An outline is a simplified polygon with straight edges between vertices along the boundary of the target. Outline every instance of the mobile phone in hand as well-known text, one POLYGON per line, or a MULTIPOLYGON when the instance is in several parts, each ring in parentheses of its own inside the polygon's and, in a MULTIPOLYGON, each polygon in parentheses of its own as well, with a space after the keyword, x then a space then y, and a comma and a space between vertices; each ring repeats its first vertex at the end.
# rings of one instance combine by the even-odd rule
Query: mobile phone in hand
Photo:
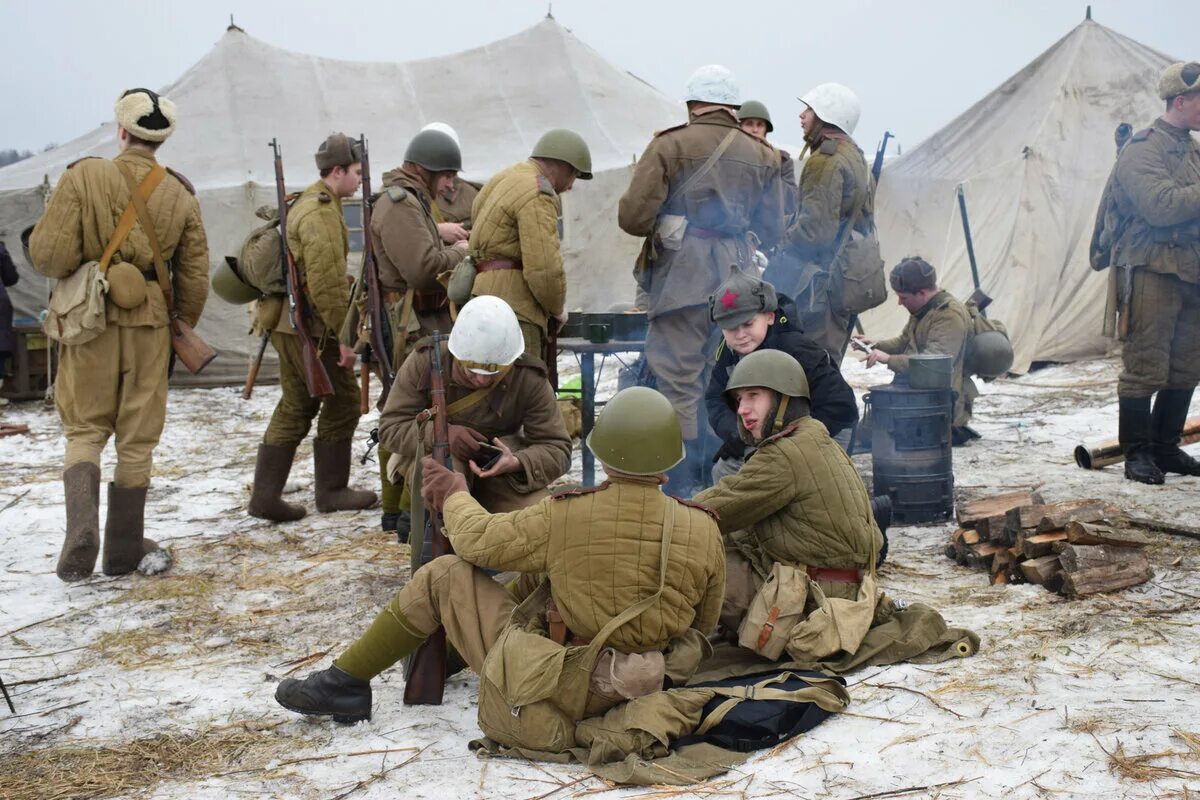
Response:
POLYGON ((489 444, 481 443, 476 454, 472 456, 470 460, 482 471, 486 471, 491 468, 497 463, 501 456, 503 451, 499 448, 489 444))

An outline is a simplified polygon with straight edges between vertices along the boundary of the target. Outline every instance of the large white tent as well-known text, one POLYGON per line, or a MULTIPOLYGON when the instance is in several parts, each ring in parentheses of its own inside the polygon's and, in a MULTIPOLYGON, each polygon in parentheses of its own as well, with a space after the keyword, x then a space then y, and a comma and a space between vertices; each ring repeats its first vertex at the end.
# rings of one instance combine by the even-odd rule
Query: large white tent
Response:
MULTIPOLYGON (((426 123, 443 120, 457 128, 464 151, 464 177, 481 180, 526 157, 541 133, 559 126, 580 132, 591 148, 595 177, 564 196, 563 235, 571 307, 601 308, 633 295, 631 268, 640 242, 618 231, 615 205, 627 185, 632 163, 655 131, 685 119, 683 106, 611 63, 549 17, 530 28, 485 46, 451 55, 399 63, 362 63, 327 59, 275 48, 231 26, 210 52, 162 92, 177 102, 181 120, 178 132, 160 151, 161 160, 187 176, 198 189, 214 267, 225 255, 235 254, 244 234, 255 225, 254 208, 274 200, 274 175, 268 141, 279 138, 290 189, 301 188, 317 178, 311 154, 327 134, 335 130, 368 136, 376 186, 383 171, 400 163, 407 141, 426 123)), ((107 123, 55 149, 0 170, 0 233, 12 253, 20 254, 19 232, 40 217, 46 192, 70 162, 83 157, 116 155, 114 124, 107 123)), ((243 377, 252 345, 245 308, 230 306, 212 295, 199 330, 222 354, 201 376, 209 383, 237 382, 243 377)), ((19 259, 22 278, 13 293, 18 316, 35 316, 45 303, 49 284, 19 259)))
MULTIPOLYGON (((996 300, 987 313, 1007 323, 1016 351, 1014 370, 1025 371, 1033 361, 1069 361, 1104 353, 1110 343, 1100 335, 1107 276, 1089 269, 1088 250, 1097 205, 1115 157, 1114 130, 1121 121, 1142 129, 1163 112, 1156 90, 1159 73, 1174 59, 1087 19, 1008 80, 918 146, 887 164, 879 183, 876 205, 880 240, 888 267, 906 255, 921 254, 937 267, 941 284, 962 299, 974 288, 955 193, 961 183, 965 192, 983 289, 996 300)), ((870 335, 892 335, 902 327, 908 314, 891 301, 863 317, 870 335)))

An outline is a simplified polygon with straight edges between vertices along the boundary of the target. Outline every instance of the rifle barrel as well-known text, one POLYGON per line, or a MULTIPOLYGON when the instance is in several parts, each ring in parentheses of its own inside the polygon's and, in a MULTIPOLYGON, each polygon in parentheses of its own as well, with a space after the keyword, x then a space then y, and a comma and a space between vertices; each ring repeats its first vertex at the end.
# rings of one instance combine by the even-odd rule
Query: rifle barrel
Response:
MULTIPOLYGON (((961 216, 966 246, 975 290, 981 290, 981 284, 971 231, 963 187, 960 183, 957 189, 958 202, 961 216)), ((981 309, 980 314, 986 317, 986 313, 981 309)))

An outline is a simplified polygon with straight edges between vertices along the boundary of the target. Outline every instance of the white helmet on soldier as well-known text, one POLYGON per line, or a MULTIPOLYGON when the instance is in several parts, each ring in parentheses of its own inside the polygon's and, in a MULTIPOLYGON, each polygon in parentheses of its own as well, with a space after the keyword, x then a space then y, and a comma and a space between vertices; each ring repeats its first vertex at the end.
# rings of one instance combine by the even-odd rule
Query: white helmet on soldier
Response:
POLYGON ((497 296, 481 295, 470 300, 459 312, 450 335, 448 346, 451 354, 465 367, 472 372, 483 375, 496 375, 502 368, 511 364, 524 352, 525 344, 517 317, 509 305, 497 296))
POLYGON ((683 100, 688 103, 693 101, 739 107, 741 103, 740 89, 732 72, 724 66, 713 64, 700 67, 689 78, 683 100))
POLYGON ((798 99, 810 108, 822 122, 837 127, 848 135, 852 135, 861 115, 861 105, 855 93, 846 86, 836 83, 823 83, 811 89, 798 99))
POLYGON ((455 144, 461 147, 461 143, 455 129, 447 123, 439 122, 433 122, 424 126, 420 131, 434 130, 445 134, 454 140, 455 144))

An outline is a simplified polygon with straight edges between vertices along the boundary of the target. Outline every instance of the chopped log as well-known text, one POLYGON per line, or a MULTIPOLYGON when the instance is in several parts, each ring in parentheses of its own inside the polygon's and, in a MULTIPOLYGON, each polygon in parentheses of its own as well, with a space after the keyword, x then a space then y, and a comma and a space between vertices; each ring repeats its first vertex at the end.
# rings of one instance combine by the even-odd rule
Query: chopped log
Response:
POLYGON ((1149 538, 1130 530, 1117 530, 1108 526, 1073 521, 1064 526, 1068 536, 1068 543, 1083 545, 1105 545, 1136 548, 1144 547, 1152 542, 1149 538))
POLYGON ((1118 508, 1111 506, 1105 501, 1097 499, 1067 501, 1046 506, 1042 517, 1038 522, 1036 526, 1039 531, 1044 532, 1063 528, 1068 522, 1075 521, 1087 523, 1099 521, 1111 514, 1120 512, 1118 508))
POLYGON ((948 558, 957 562, 958 557, 957 553, 957 549, 954 543, 952 542, 947 543, 943 551, 948 558))
POLYGON ((979 543, 978 544, 967 546, 966 565, 973 568, 978 569, 990 570, 992 564, 993 558, 997 552, 1000 552, 1005 549, 1000 545, 989 543, 979 543))
POLYGON ((993 575, 1003 572, 1007 572, 1015 559, 1008 549, 1001 549, 994 554, 991 567, 991 571, 993 575))
POLYGON ((1120 516, 1113 519, 1115 523, 1128 525, 1137 528, 1165 534, 1196 539, 1200 539, 1200 528, 1164 522, 1147 518, 1132 516, 1120 516))
POLYGON ((1007 570, 1003 570, 994 573, 991 578, 991 585, 1005 585, 1009 583, 1009 574, 1007 570))
POLYGON ((1075 572, 1117 563, 1122 563, 1147 559, 1144 555, 1136 549, 1107 546, 1079 545, 1067 543, 1057 543, 1054 548, 1058 551, 1058 557, 1064 569, 1068 572, 1075 572))
POLYGON ((1040 585, 1045 585, 1049 578, 1062 570, 1062 566, 1057 555, 1047 555, 1036 558, 1026 560, 1020 563, 1021 572, 1029 583, 1040 585))
POLYGON ((1148 561, 1144 555, 1136 551, 1130 551, 1135 558, 1129 560, 1112 563, 1097 567, 1082 569, 1075 572, 1062 571, 1063 578, 1062 593, 1072 598, 1124 589, 1147 581, 1154 576, 1148 561))
POLYGON ((1026 558, 1033 559, 1051 554, 1053 543, 1066 540, 1067 534, 1063 531, 1056 531, 1041 533, 1027 531, 1022 534, 1019 543, 1023 554, 1026 558))
POLYGON ((973 527, 978 520, 1004 514, 1010 509, 1030 505, 1040 504, 1044 502, 1039 492, 1029 490, 1020 491, 979 498, 965 502, 957 508, 957 520, 962 527, 973 527))
POLYGON ((1001 514, 976 521, 975 529, 983 540, 1002 543, 1004 540, 1007 521, 1006 515, 1001 514))
POLYGON ((981 535, 978 531, 971 529, 960 529, 953 532, 951 535, 952 542, 956 543, 960 542, 964 545, 973 545, 979 543, 981 539, 981 535))

